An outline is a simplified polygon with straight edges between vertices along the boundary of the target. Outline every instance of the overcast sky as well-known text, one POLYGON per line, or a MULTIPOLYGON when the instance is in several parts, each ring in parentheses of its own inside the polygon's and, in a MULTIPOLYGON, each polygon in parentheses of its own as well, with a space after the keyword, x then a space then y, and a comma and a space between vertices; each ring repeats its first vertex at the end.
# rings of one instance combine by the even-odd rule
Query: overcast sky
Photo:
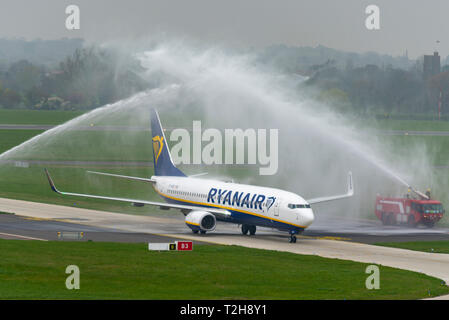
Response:
POLYGON ((443 0, 302 0, 157 0, 0 0, 0 37, 23 37, 27 39, 55 39, 63 37, 79 37, 98 42, 119 38, 134 38, 164 32, 175 35, 192 37, 213 44, 218 43, 232 46, 259 47, 275 44, 284 44, 298 46, 315 46, 319 44, 342 50, 359 52, 372 51, 402 56, 407 48, 410 57, 414 58, 425 53, 431 53, 437 48, 443 57, 449 56, 449 0, 443 0), (79 5, 81 13, 81 30, 69 31, 65 28, 66 13, 64 9, 71 4, 79 5), (365 9, 370 3, 380 7, 380 30, 370 31, 365 28, 365 9))

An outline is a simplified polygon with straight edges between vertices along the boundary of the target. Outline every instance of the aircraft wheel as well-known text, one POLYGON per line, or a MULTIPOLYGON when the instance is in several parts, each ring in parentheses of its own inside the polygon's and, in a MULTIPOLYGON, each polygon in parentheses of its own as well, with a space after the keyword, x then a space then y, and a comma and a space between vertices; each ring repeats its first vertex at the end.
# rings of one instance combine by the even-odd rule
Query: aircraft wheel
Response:
POLYGON ((241 230, 243 235, 247 235, 249 231, 249 226, 245 224, 244 223, 241 227, 241 230))
POLYGON ((256 226, 249 226, 249 231, 250 235, 255 235, 256 231, 256 226))
POLYGON ((291 235, 290 239, 289 240, 290 243, 296 243, 297 238, 296 237, 295 235, 291 235))
POLYGON ((199 231, 197 230, 193 230, 192 231, 194 234, 198 234, 199 231))
POLYGON ((206 234, 206 231, 204 230, 200 230, 201 235, 202 234, 206 234))

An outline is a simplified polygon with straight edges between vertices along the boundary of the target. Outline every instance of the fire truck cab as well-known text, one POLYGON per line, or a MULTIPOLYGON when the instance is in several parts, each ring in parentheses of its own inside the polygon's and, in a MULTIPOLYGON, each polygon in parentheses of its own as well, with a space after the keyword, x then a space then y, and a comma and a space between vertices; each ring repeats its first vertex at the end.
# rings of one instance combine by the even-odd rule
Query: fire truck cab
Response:
POLYGON ((405 224, 411 227, 415 227, 419 223, 431 228, 440 220, 445 212, 445 211, 440 201, 434 200, 415 199, 407 197, 408 198, 397 198, 376 196, 376 202, 375 215, 381 220, 384 225, 388 225, 405 224))

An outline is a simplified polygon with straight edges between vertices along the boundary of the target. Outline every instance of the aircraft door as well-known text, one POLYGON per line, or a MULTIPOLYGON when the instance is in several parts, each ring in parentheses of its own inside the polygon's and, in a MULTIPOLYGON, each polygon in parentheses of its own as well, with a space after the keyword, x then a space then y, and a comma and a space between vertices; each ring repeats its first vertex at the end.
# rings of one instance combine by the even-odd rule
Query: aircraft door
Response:
POLYGON ((274 216, 279 216, 279 211, 280 201, 278 200, 279 201, 275 201, 274 208, 274 216))

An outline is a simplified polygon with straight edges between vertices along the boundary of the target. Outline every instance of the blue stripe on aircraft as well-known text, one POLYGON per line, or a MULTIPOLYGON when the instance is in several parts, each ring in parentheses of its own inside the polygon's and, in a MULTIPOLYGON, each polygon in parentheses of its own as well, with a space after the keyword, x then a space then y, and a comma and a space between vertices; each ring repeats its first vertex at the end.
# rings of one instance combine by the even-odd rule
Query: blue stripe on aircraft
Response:
MULTIPOLYGON (((294 231, 298 233, 305 229, 299 227, 293 226, 289 224, 273 220, 267 217, 261 217, 238 211, 235 211, 231 209, 226 209, 231 212, 231 217, 232 221, 220 219, 218 216, 217 220, 226 222, 230 222, 240 224, 256 225, 264 227, 274 228, 283 231, 294 231)), ((160 193, 165 200, 169 203, 196 206, 199 208, 203 208, 206 210, 210 207, 203 205, 196 204, 179 200, 172 199, 165 196, 160 193)))

